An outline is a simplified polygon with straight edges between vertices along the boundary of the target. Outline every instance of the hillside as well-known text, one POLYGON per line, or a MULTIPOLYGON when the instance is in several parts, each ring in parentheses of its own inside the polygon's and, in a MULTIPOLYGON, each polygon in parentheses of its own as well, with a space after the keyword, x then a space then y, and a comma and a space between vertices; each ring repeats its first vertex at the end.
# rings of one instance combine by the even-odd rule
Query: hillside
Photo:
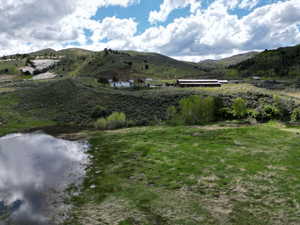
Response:
POLYGON ((245 77, 252 76, 272 77, 289 78, 295 78, 300 76, 300 45, 291 47, 279 48, 275 50, 266 50, 252 58, 230 67, 231 69, 235 69, 239 72, 241 76, 245 77))
POLYGON ((129 51, 122 51, 106 50, 104 51, 95 53, 88 55, 74 56, 76 55, 70 55, 64 58, 57 66, 55 70, 60 73, 68 75, 85 77, 106 78, 110 79, 114 77, 120 79, 141 78, 145 78, 149 77, 154 78, 171 79, 183 77, 196 77, 209 76, 206 71, 201 68, 197 64, 179 61, 166 56, 154 53, 148 53, 129 51))
POLYGON ((249 52, 241 54, 231 56, 231 57, 224 58, 217 60, 208 59, 206 60, 201 61, 198 63, 201 67, 206 68, 211 68, 209 69, 217 68, 224 68, 230 66, 232 66, 240 63, 244 61, 252 58, 259 54, 259 52, 255 52, 255 51, 253 52, 249 52))
POLYGON ((206 60, 196 63, 181 61, 156 53, 151 53, 131 51, 120 51, 108 49, 98 52, 77 48, 73 48, 56 51, 52 49, 46 49, 27 54, 19 54, 2 57, 0 64, 0 74, 20 75, 19 68, 25 65, 28 60, 37 59, 58 59, 60 60, 50 72, 67 77, 87 77, 99 79, 112 79, 114 78, 122 80, 145 78, 152 78, 164 80, 183 78, 211 78, 240 79, 253 76, 269 77, 294 78, 300 76, 300 45, 292 47, 280 48, 276 50, 266 50, 260 53, 256 52, 250 52, 233 56, 218 60, 206 60))
POLYGON ((236 55, 226 58, 218 60, 217 61, 218 63, 223 65, 226 66, 235 65, 240 63, 244 61, 252 58, 259 54, 259 52, 249 52, 245 53, 236 55))

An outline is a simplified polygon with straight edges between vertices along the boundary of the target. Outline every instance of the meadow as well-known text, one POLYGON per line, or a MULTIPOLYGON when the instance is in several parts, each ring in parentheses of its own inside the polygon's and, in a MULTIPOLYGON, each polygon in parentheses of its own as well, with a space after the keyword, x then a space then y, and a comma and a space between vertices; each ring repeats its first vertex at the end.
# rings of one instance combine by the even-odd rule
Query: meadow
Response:
POLYGON ((281 123, 271 122, 254 126, 239 125, 231 122, 208 126, 182 126, 176 127, 160 126, 133 128, 102 132, 93 132, 89 134, 91 146, 89 153, 91 157, 91 163, 80 195, 73 198, 72 202, 75 206, 72 212, 72 216, 66 224, 86 224, 147 225, 162 224, 166 225, 231 224, 256 224, 260 225, 275 224, 300 224, 299 212, 300 208, 300 169, 298 161, 300 156, 299 127, 287 127, 281 123))

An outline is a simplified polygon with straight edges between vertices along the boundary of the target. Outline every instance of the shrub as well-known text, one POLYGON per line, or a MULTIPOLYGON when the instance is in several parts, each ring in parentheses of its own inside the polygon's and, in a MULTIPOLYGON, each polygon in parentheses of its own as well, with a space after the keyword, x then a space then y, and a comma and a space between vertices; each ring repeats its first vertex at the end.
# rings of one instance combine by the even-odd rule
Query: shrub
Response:
POLYGON ((253 109, 249 109, 248 111, 247 109, 248 118, 251 119, 249 118, 256 119, 258 117, 259 113, 257 110, 253 109))
POLYGON ((231 108, 227 107, 224 107, 218 110, 218 116, 223 119, 228 120, 230 120, 234 118, 231 108))
POLYGON ((99 118, 108 116, 108 114, 106 108, 99 105, 95 107, 93 112, 92 114, 92 118, 99 118))
POLYGON ((97 120, 94 125, 95 127, 95 128, 103 130, 107 129, 107 120, 105 118, 101 118, 97 120))
POLYGON ((247 114, 247 108, 245 100, 244 100, 241 98, 236 98, 233 103, 232 106, 232 112, 235 117, 240 118, 240 119, 245 117, 247 114))
POLYGON ((295 108, 297 109, 294 109, 291 115, 291 122, 296 122, 300 120, 300 108, 295 108))
POLYGON ((171 106, 167 108, 167 114, 166 112, 167 119, 167 123, 170 125, 182 125, 185 123, 182 120, 181 116, 178 112, 177 114, 177 110, 175 106, 171 106))
POLYGON ((267 104, 265 104, 258 108, 258 112, 257 119, 261 120, 262 121, 266 121, 274 119, 280 118, 281 114, 281 112, 279 108, 275 105, 267 104))
POLYGON ((215 117, 215 101, 213 97, 208 97, 204 98, 194 95, 180 100, 179 105, 180 110, 179 111, 180 118, 184 123, 188 125, 201 124, 213 121, 215 117))
POLYGON ((112 113, 109 117, 107 117, 108 128, 110 129, 114 129, 124 127, 126 124, 126 115, 124 113, 120 112, 116 112, 112 113))
POLYGON ((111 115, 106 118, 100 118, 95 122, 94 126, 98 129, 103 129, 101 130, 108 129, 115 129, 124 127, 127 125, 126 116, 124 113, 120 112, 115 112, 111 114, 111 115))
POLYGON ((175 106, 171 106, 167 108, 166 117, 167 115, 167 120, 173 120, 175 118, 177 111, 175 106))

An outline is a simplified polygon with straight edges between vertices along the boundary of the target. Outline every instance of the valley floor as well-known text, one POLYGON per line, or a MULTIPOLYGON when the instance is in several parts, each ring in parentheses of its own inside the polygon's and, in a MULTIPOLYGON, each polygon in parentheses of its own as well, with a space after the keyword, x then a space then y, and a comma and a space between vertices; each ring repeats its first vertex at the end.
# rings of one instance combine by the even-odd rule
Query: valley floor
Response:
POLYGON ((77 224, 84 225, 93 224, 126 225, 188 225, 211 224, 255 224, 260 225, 273 224, 300 224, 300 166, 299 162, 300 152, 300 127, 288 127, 276 122, 269 123, 253 126, 229 126, 219 125, 200 127, 177 127, 159 126, 123 129, 114 131, 98 132, 89 133, 91 146, 91 162, 81 195, 72 199, 75 206, 70 220, 67 224, 77 224))

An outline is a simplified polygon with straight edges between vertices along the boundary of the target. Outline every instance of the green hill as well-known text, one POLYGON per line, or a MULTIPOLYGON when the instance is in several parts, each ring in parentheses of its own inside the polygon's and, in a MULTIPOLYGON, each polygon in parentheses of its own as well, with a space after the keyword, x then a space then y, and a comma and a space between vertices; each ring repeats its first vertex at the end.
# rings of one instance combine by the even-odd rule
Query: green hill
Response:
POLYGON ((64 56, 65 55, 81 56, 85 56, 90 55, 96 52, 88 50, 85 49, 77 48, 67 48, 69 49, 65 49, 57 51, 57 53, 64 56))
POLYGON ((270 77, 291 78, 295 78, 300 76, 300 45, 291 47, 279 48, 275 50, 266 50, 263 52, 252 58, 230 67, 230 69, 236 69, 243 77, 254 76, 270 77))
POLYGON ((142 77, 146 78, 148 77, 166 79, 171 79, 183 77, 200 77, 207 76, 206 71, 198 65, 193 63, 179 61, 166 56, 154 53, 148 53, 129 51, 124 51, 104 50, 106 51, 77 55, 71 54, 67 55, 63 59, 57 66, 55 70, 60 73, 67 75, 87 77, 104 78, 110 78, 116 77, 120 79, 140 78, 142 77))
POLYGON ((35 56, 46 55, 44 56, 49 55, 57 55, 57 54, 56 50, 49 48, 41 50, 34 52, 33 52, 27 55, 34 56, 35 56))
POLYGON ((259 52, 255 52, 255 51, 253 52, 249 52, 241 54, 236 55, 226 58, 219 60, 218 59, 218 63, 219 63, 225 66, 235 65, 244 61, 252 58, 259 54, 259 52))

